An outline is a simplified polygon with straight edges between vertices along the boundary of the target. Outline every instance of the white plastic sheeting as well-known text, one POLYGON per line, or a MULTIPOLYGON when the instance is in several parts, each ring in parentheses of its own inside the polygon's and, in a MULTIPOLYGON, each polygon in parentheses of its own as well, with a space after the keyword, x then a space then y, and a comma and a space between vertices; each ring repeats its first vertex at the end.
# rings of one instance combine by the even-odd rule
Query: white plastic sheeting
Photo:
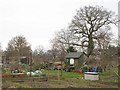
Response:
POLYGON ((28 72, 27 71, 27 75, 30 75, 30 72, 32 76, 41 75, 43 73, 39 70, 35 70, 37 71, 32 72, 34 71, 28 72))

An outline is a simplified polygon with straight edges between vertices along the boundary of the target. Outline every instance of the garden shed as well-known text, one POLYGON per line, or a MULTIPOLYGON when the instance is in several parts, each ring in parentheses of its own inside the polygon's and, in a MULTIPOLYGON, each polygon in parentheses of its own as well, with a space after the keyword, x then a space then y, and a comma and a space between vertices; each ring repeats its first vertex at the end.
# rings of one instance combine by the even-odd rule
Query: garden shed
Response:
POLYGON ((29 58, 25 56, 24 56, 20 58, 20 63, 23 64, 30 64, 29 58))
POLYGON ((73 69, 71 70, 76 69, 81 69, 79 68, 83 65, 84 61, 84 54, 81 52, 69 52, 66 56, 66 64, 68 69, 73 69))

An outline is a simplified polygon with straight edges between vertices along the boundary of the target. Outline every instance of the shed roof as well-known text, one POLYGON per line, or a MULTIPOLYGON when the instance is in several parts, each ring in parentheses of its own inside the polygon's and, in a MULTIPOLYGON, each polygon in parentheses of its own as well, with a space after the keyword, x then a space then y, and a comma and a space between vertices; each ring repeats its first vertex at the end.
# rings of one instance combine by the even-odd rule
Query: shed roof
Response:
POLYGON ((73 58, 78 58, 84 53, 80 52, 71 52, 67 54, 66 59, 73 58))

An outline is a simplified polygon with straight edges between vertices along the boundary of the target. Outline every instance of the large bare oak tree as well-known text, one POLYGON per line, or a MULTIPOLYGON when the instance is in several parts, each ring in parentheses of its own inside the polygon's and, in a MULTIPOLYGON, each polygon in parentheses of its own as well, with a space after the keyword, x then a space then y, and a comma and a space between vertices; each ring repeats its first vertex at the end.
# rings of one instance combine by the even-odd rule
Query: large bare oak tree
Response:
POLYGON ((96 35, 97 32, 104 29, 105 31, 107 27, 107 30, 110 26, 110 24, 114 24, 116 21, 114 13, 111 11, 109 11, 103 8, 104 7, 95 6, 97 7, 89 6, 88 7, 86 6, 83 8, 79 8, 81 9, 77 10, 77 14, 74 17, 70 26, 71 31, 75 34, 74 35, 78 36, 79 34, 79 42, 77 43, 73 43, 73 45, 82 46, 83 50, 84 50, 84 54, 88 57, 93 53, 94 45, 95 47, 94 43, 94 40, 98 38, 99 35, 96 35))

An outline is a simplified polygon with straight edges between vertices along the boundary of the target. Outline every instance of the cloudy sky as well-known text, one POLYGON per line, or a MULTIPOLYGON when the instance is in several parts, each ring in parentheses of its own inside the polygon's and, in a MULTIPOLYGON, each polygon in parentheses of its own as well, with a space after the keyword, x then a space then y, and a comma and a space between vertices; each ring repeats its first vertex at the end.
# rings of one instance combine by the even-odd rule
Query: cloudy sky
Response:
MULTIPOLYGON (((40 45, 44 46, 45 49, 48 49, 50 46, 50 40, 54 37, 54 33, 58 31, 63 28, 67 28, 68 24, 72 21, 71 20, 76 13, 76 10, 80 8, 81 7, 91 5, 91 6, 95 6, 97 5, 102 6, 107 9, 110 10, 114 11, 117 15, 118 11, 118 1, 120 0, 0 0, 0 42, 2 46, 3 50, 4 49, 6 48, 9 41, 10 40, 14 37, 18 35, 23 35, 31 45, 33 50, 36 46, 40 45)), ((115 36, 117 37, 117 28, 115 27, 111 29, 113 31, 115 36)))

